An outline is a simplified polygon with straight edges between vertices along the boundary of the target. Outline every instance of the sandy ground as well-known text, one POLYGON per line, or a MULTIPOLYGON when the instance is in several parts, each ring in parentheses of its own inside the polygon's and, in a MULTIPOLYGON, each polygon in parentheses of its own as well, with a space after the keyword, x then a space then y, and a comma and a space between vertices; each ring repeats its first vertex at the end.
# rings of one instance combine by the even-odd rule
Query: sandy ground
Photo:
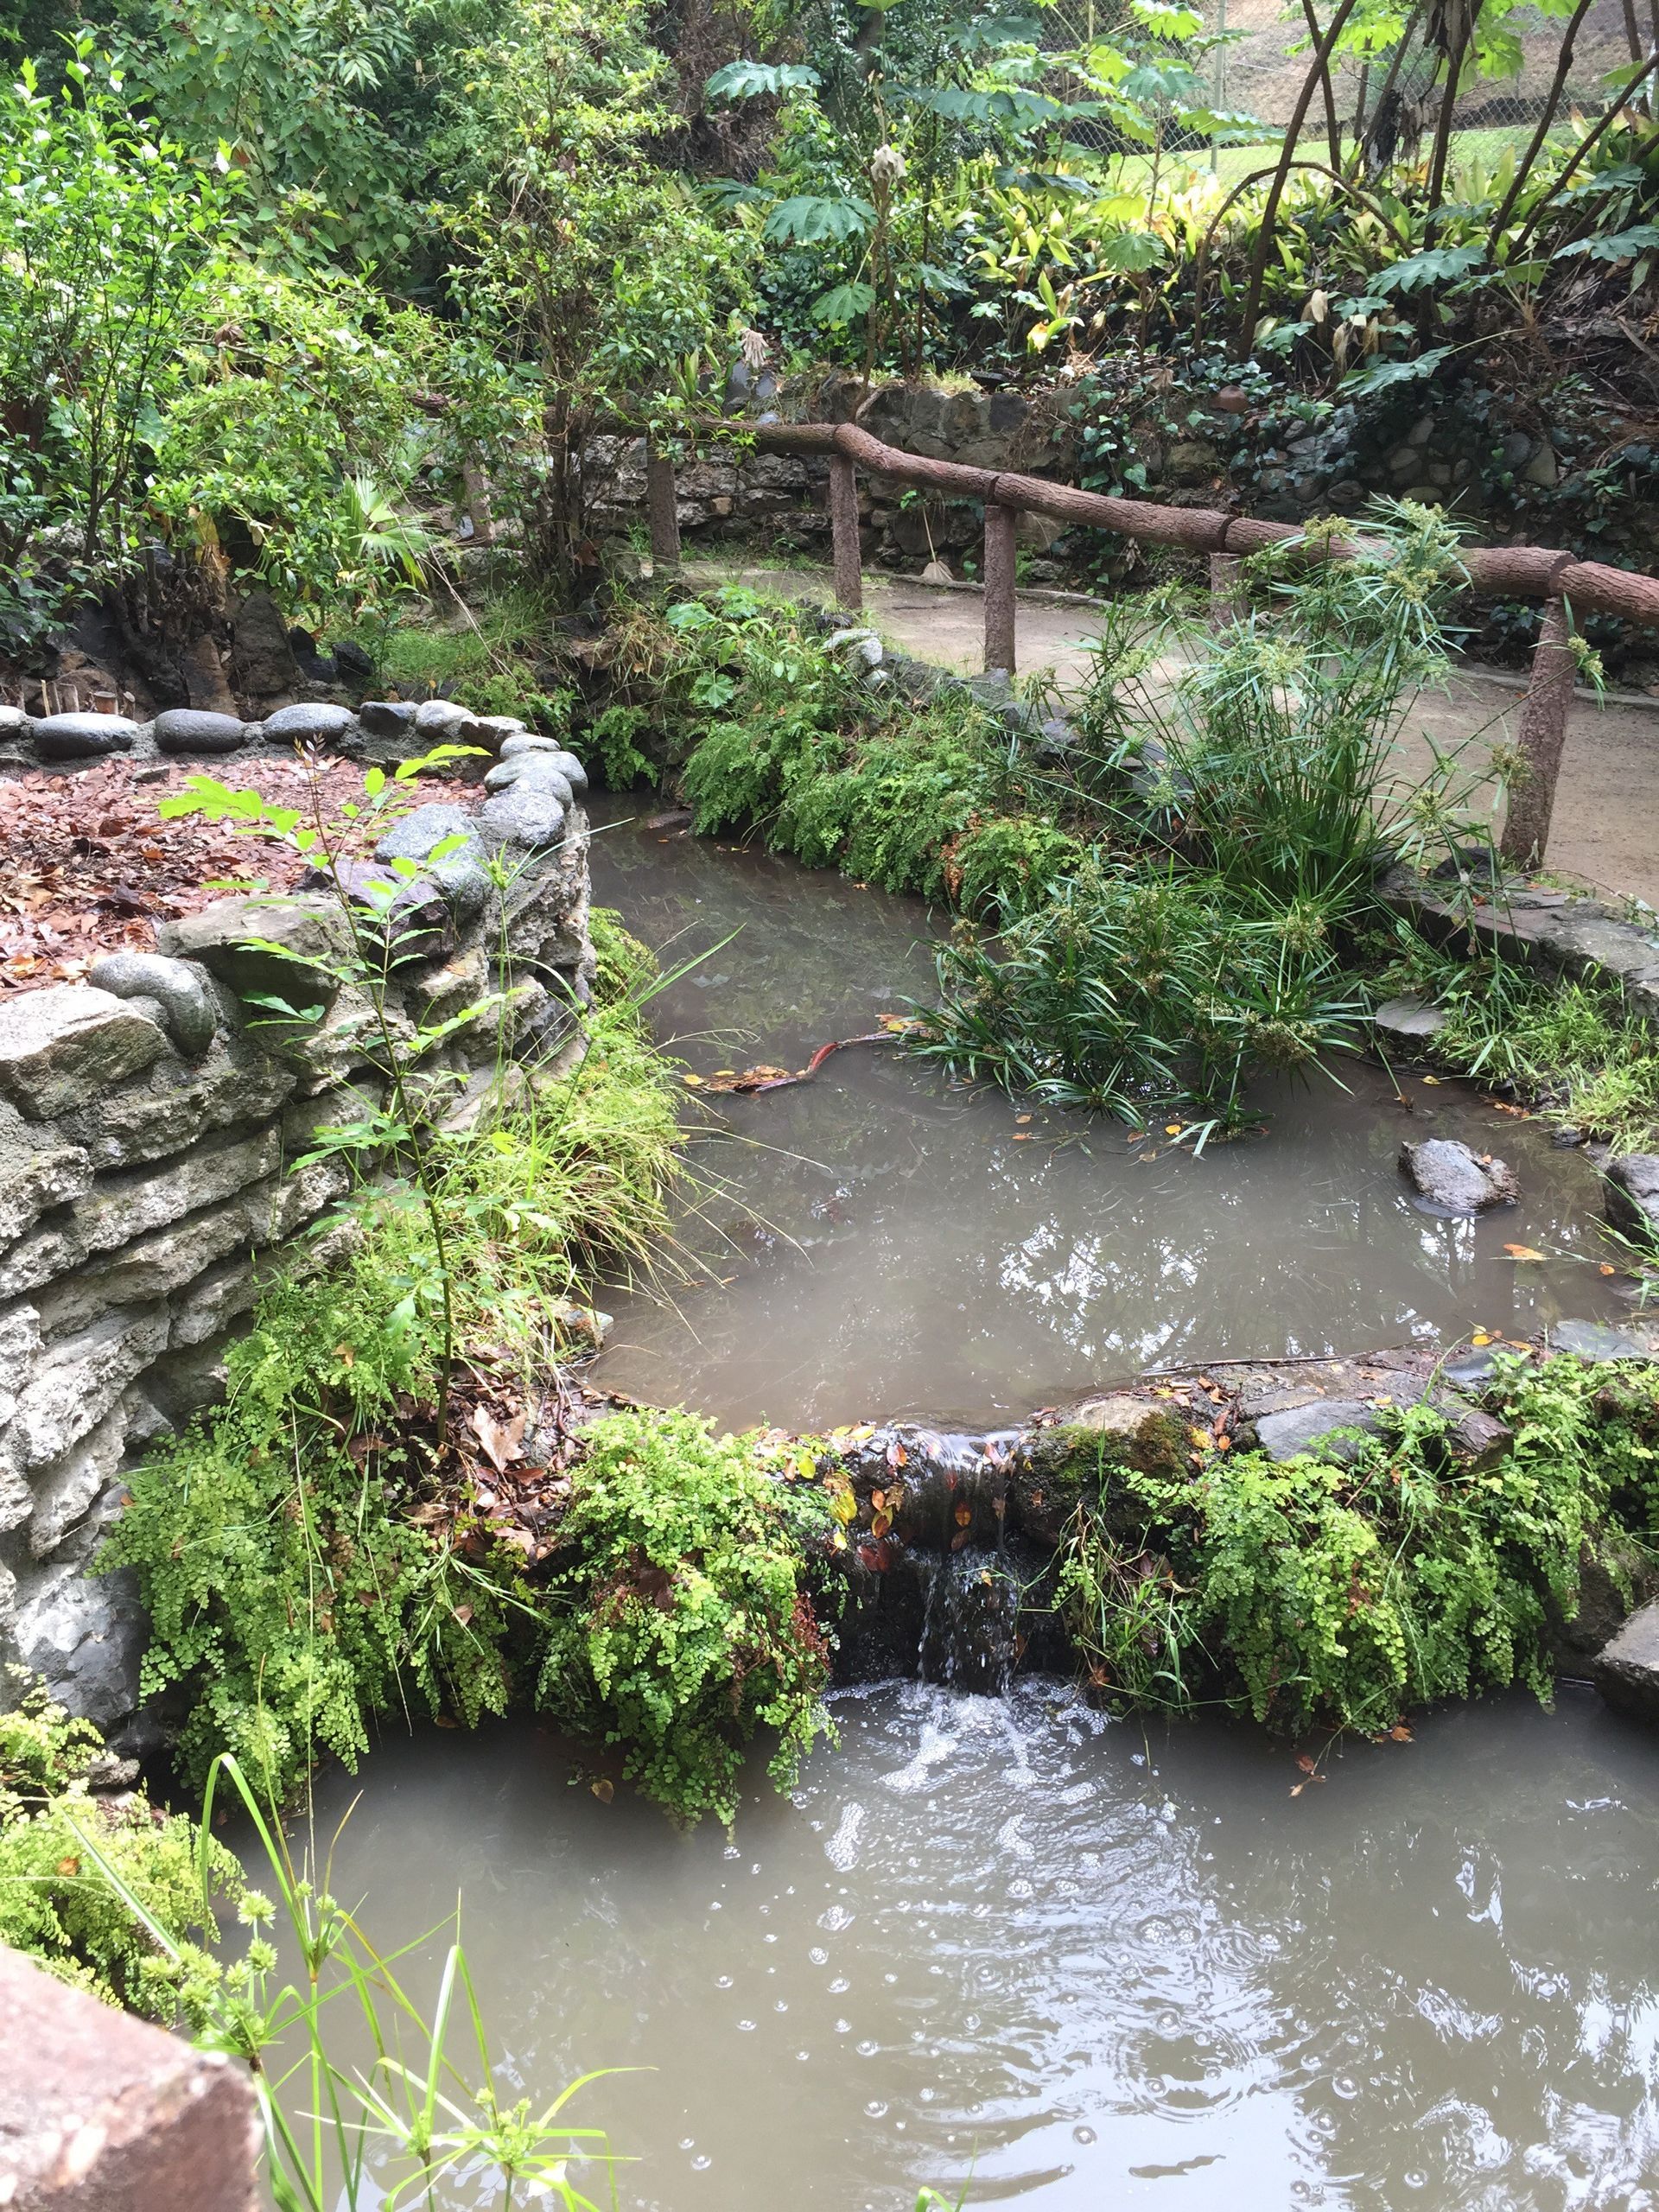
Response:
MULTIPOLYGON (((1548 856, 1549 870, 1659 907, 1659 706, 1597 702, 1580 697, 1573 710, 1548 856)), ((977 590, 932 588, 910 579, 865 576, 865 616, 898 650, 969 674, 982 665, 982 607, 977 590)), ((1493 746, 1508 741, 1521 700, 1514 680, 1471 672, 1454 678, 1446 694, 1420 694, 1401 742, 1402 778, 1412 781, 1427 769, 1430 757, 1425 737, 1443 751, 1466 745, 1472 773, 1493 746)), ((1050 670, 1058 693, 1074 692, 1087 675, 1090 643, 1100 626, 1096 609, 1020 594, 1017 652, 1023 677, 1050 670)), ((700 579, 723 576, 782 594, 828 601, 831 588, 827 572, 815 569, 757 567, 736 569, 699 562, 689 572, 700 579)), ((1484 804, 1499 805, 1497 791, 1486 787, 1484 804)))

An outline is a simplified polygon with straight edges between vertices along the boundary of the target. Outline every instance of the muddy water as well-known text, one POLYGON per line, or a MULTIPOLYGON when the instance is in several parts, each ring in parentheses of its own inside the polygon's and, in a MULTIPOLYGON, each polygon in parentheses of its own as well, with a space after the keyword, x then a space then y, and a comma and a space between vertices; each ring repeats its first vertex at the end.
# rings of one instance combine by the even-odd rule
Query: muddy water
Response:
MULTIPOLYGON (((1266 1135, 1191 1157, 1159 1134, 1135 1147, 1118 1126, 1019 1108, 993 1092, 969 1093, 884 1046, 836 1054, 810 1086, 720 1102, 694 1161, 712 1186, 683 1232, 711 1274, 665 1304, 626 1297, 600 1375, 612 1385, 658 1402, 684 1402, 724 1422, 820 1426, 874 1414, 988 1425, 1163 1361, 1354 1351, 1478 1327, 1517 1335, 1553 1319, 1619 1311, 1598 1265, 1596 1176, 1585 1159, 1454 1086, 1406 1077, 1407 1111, 1382 1070, 1353 1061, 1341 1079, 1262 1087, 1266 1135), (1519 1205, 1476 1224, 1433 1218, 1412 1204, 1395 1164, 1403 1137, 1459 1136, 1510 1160, 1523 1187, 1519 1205), (1547 1263, 1516 1263, 1506 1243, 1546 1251, 1547 1263)), ((637 806, 614 802, 594 850, 594 891, 670 961, 709 956, 653 1006, 657 1032, 702 1073, 766 1062, 797 1068, 825 1040, 862 1033, 930 986, 933 925, 924 907, 773 858, 645 827, 637 806)))
MULTIPOLYGON (((1649 2212, 1659 2201, 1659 1746, 1571 1688, 1551 1715, 1517 1696, 1431 1717, 1409 1745, 1336 1745, 1297 1798, 1294 1755, 1244 1727, 1109 1723, 1058 1686, 1027 1681, 1006 1701, 899 1685, 836 1697, 842 1747, 816 1756, 792 1803, 756 1794, 729 1845, 717 1831, 683 1837, 622 1792, 609 1807, 568 1783, 560 1748, 527 1726, 407 1740, 376 1753, 335 1862, 338 1894, 369 1891, 368 1921, 382 1944, 418 1935, 463 1901, 463 1933, 515 2093, 539 2100, 592 2066, 648 2067, 584 2093, 581 2117, 611 2130, 622 2205, 666 2212, 909 2212, 920 2183, 1052 2212, 1147 2205, 1170 2212, 1280 2212, 1301 2204, 1359 2212, 1649 2212)), ((319 1808, 327 1825, 356 1785, 335 1777, 319 1808)))

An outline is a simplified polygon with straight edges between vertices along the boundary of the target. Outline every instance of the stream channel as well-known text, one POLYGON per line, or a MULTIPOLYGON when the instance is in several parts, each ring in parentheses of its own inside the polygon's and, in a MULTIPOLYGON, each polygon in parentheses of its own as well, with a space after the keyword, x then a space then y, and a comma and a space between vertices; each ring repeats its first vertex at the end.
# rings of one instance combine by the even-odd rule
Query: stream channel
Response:
MULTIPOLYGON (((608 1806, 577 1785, 572 1750, 526 1717, 480 1731, 389 1737, 358 1776, 319 1778, 319 1834, 357 1803, 337 1847, 334 1882, 388 1949, 462 1907, 467 1954, 513 2094, 541 2102, 590 2068, 643 2067, 584 2090, 573 2117, 611 2130, 620 2203, 658 2212, 910 2212, 920 2184, 1051 2212, 1153 2204, 1173 2212, 1395 2211, 1655 2212, 1659 2187, 1659 1743, 1570 1685, 1549 1713, 1518 1694, 1421 1716, 1411 1743, 1337 1742, 1306 1781, 1289 1747, 1220 1716, 1178 1726, 1108 1719, 1059 1681, 1025 1677, 1001 1700, 910 1682, 836 1691, 839 1747, 819 1750, 791 1801, 754 1779, 734 1834, 681 1834, 622 1790, 608 1806)), ((1376 1068, 1262 1094, 1270 1134, 1203 1156, 960 1090, 883 1046, 836 1054, 809 1086, 724 1100, 694 1161, 709 1185, 684 1233, 715 1274, 664 1304, 631 1294, 596 1372, 612 1386, 738 1424, 769 1418, 797 1427, 903 1414, 984 1428, 1162 1361, 1344 1351, 1618 1312, 1597 1269, 1591 1166, 1457 1087, 1408 1077, 1408 1114, 1376 1068), (1450 1224, 1411 1205, 1395 1165, 1402 1135, 1433 1130, 1497 1147, 1520 1173, 1522 1199, 1499 1220, 1450 1224), (1519 1241, 1555 1256, 1518 1267, 1503 1247, 1519 1241)), ((613 801, 594 853, 595 893, 671 961, 728 942, 655 1003, 656 1028, 696 1070, 788 1065, 927 990, 924 910, 780 861, 646 828, 613 801)))

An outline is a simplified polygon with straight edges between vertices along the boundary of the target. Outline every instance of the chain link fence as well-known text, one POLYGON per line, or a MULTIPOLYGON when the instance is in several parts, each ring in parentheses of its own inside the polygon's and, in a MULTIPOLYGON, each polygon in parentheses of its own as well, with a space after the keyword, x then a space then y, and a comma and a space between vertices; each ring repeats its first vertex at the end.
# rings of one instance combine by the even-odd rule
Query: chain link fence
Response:
MULTIPOLYGON (((1287 127, 1306 76, 1314 41, 1304 9, 1281 0, 1207 0, 1205 25, 1223 39, 1202 66, 1213 107, 1255 118, 1274 133, 1287 127)), ((1345 57, 1332 71, 1332 102, 1344 150, 1368 134, 1381 166, 1411 162, 1431 137, 1443 94, 1440 54, 1427 35, 1433 0, 1414 8, 1399 45, 1363 62, 1345 57)), ((1453 108, 1452 162, 1497 162, 1508 148, 1522 148, 1542 114, 1560 56, 1565 23, 1526 9, 1511 21, 1521 47, 1519 72, 1503 77, 1468 76, 1453 108)), ((1596 0, 1577 34, 1572 65, 1556 115, 1557 128, 1567 133, 1604 112, 1613 96, 1608 76, 1645 58, 1659 41, 1659 0, 1596 0)), ((1111 37, 1117 11, 1109 0, 1065 0, 1049 11, 1050 42, 1058 48, 1111 37)), ((1261 165, 1261 147, 1243 143, 1188 149, 1187 157, 1232 181, 1261 165)), ((1330 124, 1323 93, 1316 91, 1299 132, 1299 145, 1319 156, 1329 146, 1330 124)), ((1321 29, 1329 19, 1329 5, 1317 0, 1315 15, 1321 29)))

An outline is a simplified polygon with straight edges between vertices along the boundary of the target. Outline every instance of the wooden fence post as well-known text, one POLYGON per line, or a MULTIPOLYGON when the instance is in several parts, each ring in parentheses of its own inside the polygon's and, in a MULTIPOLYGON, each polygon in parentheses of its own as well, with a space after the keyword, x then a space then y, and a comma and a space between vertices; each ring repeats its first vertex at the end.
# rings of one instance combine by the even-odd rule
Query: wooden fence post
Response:
POLYGON ((646 487, 651 547, 653 563, 677 564, 681 556, 677 487, 673 460, 658 451, 649 438, 646 444, 646 487))
POLYGON ((1016 615, 1015 542, 1018 518, 1014 509, 988 500, 985 507, 983 560, 984 621, 984 666, 987 673, 1000 670, 1012 676, 1015 670, 1016 615))
POLYGON ((861 547, 855 463, 843 454, 832 453, 828 460, 835 590, 837 607, 849 613, 858 613, 862 608, 861 547))
POLYGON ((1520 719, 1517 749, 1522 764, 1522 777, 1510 791, 1500 852, 1505 864, 1522 868, 1541 866, 1545 856, 1578 664, 1571 643, 1571 619, 1564 597, 1558 592, 1547 599, 1520 719))

